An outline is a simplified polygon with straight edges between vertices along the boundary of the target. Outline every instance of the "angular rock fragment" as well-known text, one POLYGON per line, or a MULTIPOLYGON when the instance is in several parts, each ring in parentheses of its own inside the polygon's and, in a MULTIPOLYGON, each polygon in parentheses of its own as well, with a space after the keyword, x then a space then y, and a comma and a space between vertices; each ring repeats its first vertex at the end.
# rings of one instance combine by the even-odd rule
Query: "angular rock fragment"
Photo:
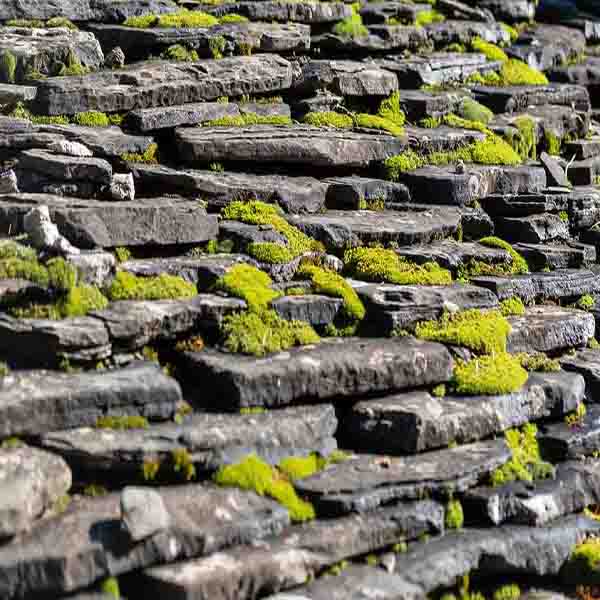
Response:
POLYGON ((343 303, 341 299, 313 294, 302 294, 304 295, 284 296, 277 299, 272 302, 272 307, 281 318, 288 320, 297 320, 307 322, 314 326, 325 326, 333 322, 335 318, 341 310, 343 303))
POLYGON ((545 152, 542 152, 540 156, 540 160, 544 166, 548 175, 548 181, 551 186, 569 187, 569 181, 563 169, 557 160, 545 152))
POLYGON ((349 338, 324 340, 318 345, 302 347, 260 358, 227 354, 208 349, 199 353, 185 353, 185 377, 202 391, 197 396, 197 401, 203 405, 230 411, 243 407, 256 406, 272 407, 283 406, 302 399, 315 399, 324 400, 335 397, 356 397, 363 394, 403 389, 446 381, 451 377, 452 361, 446 348, 442 345, 406 338, 370 339, 349 338))
POLYGON ((580 373, 584 378, 586 382, 586 395, 589 402, 600 402, 600 351, 589 349, 582 349, 572 356, 565 356, 561 358, 561 365, 565 370, 580 373))
POLYGON ((398 203, 410 202, 410 193, 405 185, 378 179, 352 176, 333 178, 324 181, 327 185, 326 204, 328 209, 360 209, 365 202, 368 207, 371 202, 383 202, 387 206, 398 203))
POLYGON ((542 243, 557 240, 569 240, 569 227, 567 222, 562 220, 559 216, 554 214, 546 213, 517 218, 497 217, 494 221, 497 235, 510 242, 537 243, 542 243))
POLYGON ((133 541, 137 542, 154 534, 167 529, 170 525, 170 515, 165 506, 161 494, 155 490, 144 488, 126 487, 121 494, 121 519, 126 530, 133 541))
POLYGON ((535 271, 541 271, 545 269, 555 270, 560 269, 574 269, 586 266, 588 263, 595 262, 596 252, 595 247, 573 242, 565 246, 519 243, 513 245, 513 248, 524 257, 531 269, 535 271))
POLYGON ((478 37, 495 44, 510 42, 510 38, 507 32, 497 23, 486 23, 467 20, 450 20, 442 22, 432 23, 427 26, 427 39, 434 43, 436 47, 444 47, 450 44, 455 43, 466 45, 470 44, 472 40, 478 37))

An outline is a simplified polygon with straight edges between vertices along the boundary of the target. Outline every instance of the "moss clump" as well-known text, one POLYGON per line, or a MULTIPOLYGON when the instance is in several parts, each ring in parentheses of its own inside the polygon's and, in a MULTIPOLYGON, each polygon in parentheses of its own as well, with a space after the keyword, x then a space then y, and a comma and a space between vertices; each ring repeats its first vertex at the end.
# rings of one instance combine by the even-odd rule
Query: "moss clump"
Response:
POLYGON ((250 455, 236 464, 221 467, 214 477, 216 484, 223 486, 232 486, 247 490, 251 490, 262 496, 266 495, 274 499, 288 509, 292 521, 297 522, 309 520, 315 518, 315 512, 313 506, 298 497, 293 487, 280 471, 270 466, 255 455, 250 455))
POLYGON ((208 45, 213 59, 219 59, 223 58, 223 53, 226 47, 226 41, 224 37, 220 35, 216 36, 212 36, 209 40, 208 45))
POLYGON ((276 264, 287 263, 293 260, 294 256, 288 248, 279 244, 271 242, 252 242, 247 247, 247 251, 252 257, 261 262, 272 264, 276 264))
POLYGON ((118 580, 116 577, 107 577, 100 585, 100 590, 101 592, 110 596, 116 600, 120 600, 121 596, 120 591, 118 580))
POLYGON ((173 449, 171 453, 171 460, 173 464, 173 471, 181 475, 182 478, 186 481, 190 481, 196 478, 196 469, 193 463, 192 457, 188 450, 184 448, 173 449))
POLYGON ((26 260, 18 258, 8 258, 0 261, 0 279, 25 279, 41 286, 47 286, 49 282, 48 273, 46 268, 35 260, 26 260))
POLYGON ((571 428, 582 427, 584 423, 585 417, 587 413, 586 405, 582 402, 580 402, 577 407, 576 410, 565 416, 564 420, 567 426, 571 428))
POLYGON ((357 127, 361 127, 386 131, 391 134, 396 136, 400 136, 404 135, 404 131, 403 127, 398 125, 392 121, 380 116, 363 113, 354 115, 354 125, 357 127))
POLYGON ((431 391, 431 395, 435 397, 442 398, 446 396, 446 388, 445 384, 438 384, 438 385, 434 387, 431 391))
POLYGON ((24 19, 12 19, 5 22, 6 27, 34 28, 44 28, 44 21, 37 19, 30 19, 32 20, 24 19))
POLYGON ((223 341, 224 346, 231 352, 259 356, 284 350, 296 346, 319 343, 320 339, 312 327, 307 323, 295 320, 289 321, 282 319, 272 310, 263 310, 259 312, 248 312, 227 316, 222 327, 223 341))
MULTIPOLYGON (((594 537, 578 543, 574 548, 568 560, 563 567, 561 573, 562 578, 565 582, 582 584, 597 585, 600 580, 600 538, 594 537)), ((596 594, 592 593, 583 598, 594 598, 596 594)))
POLYGON ((191 50, 180 44, 176 44, 169 46, 166 50, 161 53, 161 58, 168 60, 172 60, 184 62, 194 62, 199 60, 198 54, 196 50, 191 50))
POLYGON ((577 300, 576 305, 577 308, 588 311, 593 309, 595 306, 595 298, 588 294, 583 295, 577 300))
POLYGON ((471 152, 472 162, 480 164, 501 165, 516 165, 521 163, 521 159, 515 152, 510 145, 498 136, 487 136, 485 140, 477 142, 473 145, 471 152))
POLYGON ((355 12, 349 17, 337 23, 333 28, 333 33, 341 38, 348 39, 358 38, 367 36, 369 32, 367 28, 363 23, 361 16, 355 12))
POLYGON ((491 481, 493 485, 502 485, 516 480, 527 481, 545 478, 553 474, 553 467, 541 460, 537 437, 537 428, 534 424, 526 423, 521 430, 511 429, 505 432, 505 440, 512 453, 512 458, 504 465, 491 473, 491 481))
POLYGON ((500 306, 501 312, 503 316, 521 316, 525 314, 525 307, 521 299, 517 297, 512 297, 501 301, 500 306))
POLYGON ((476 37, 471 42, 472 51, 484 54, 488 60, 495 61, 500 61, 504 62, 508 61, 508 57, 503 50, 494 44, 487 42, 480 37, 476 37))
POLYGON ((462 506, 459 500, 455 499, 451 499, 446 505, 445 516, 445 525, 446 529, 462 529, 464 522, 464 515, 462 506))
POLYGON ((141 429, 147 429, 149 426, 148 420, 144 417, 140 416, 104 416, 97 419, 95 426, 96 428, 118 430, 141 429))
POLYGON ((16 258, 27 261, 37 261, 37 253, 33 248, 21 244, 12 240, 4 240, 0 242, 0 260, 3 260, 12 258, 16 258))
POLYGON ((153 14, 147 14, 149 15, 134 16, 127 18, 123 23, 124 26, 131 27, 146 29, 147 28, 154 27, 158 21, 158 16, 153 14))
POLYGON ((516 59, 509 59, 501 66, 500 77, 503 86, 532 85, 548 85, 548 79, 543 73, 529 66, 524 62, 516 59))
POLYGON ((536 127, 535 121, 531 117, 523 116, 515 119, 511 124, 518 129, 518 135, 512 137, 510 143, 523 160, 530 158, 533 160, 537 160, 537 150, 536 127))
POLYGON ((499 353, 494 355, 478 357, 466 362, 458 360, 454 370, 453 381, 453 388, 457 394, 470 395, 494 395, 507 394, 519 390, 529 378, 526 370, 522 368, 518 358, 506 353, 499 353))
POLYGON ((470 98, 463 99, 458 108, 458 115, 468 121, 483 123, 487 125, 494 117, 494 113, 485 106, 470 98))
POLYGON ((45 27, 50 28, 66 28, 72 30, 76 30, 78 29, 76 25, 68 19, 64 17, 54 17, 46 21, 45 27))
POLYGON ((389 98, 385 99, 381 102, 377 112, 377 115, 384 118, 401 127, 405 124, 406 118, 405 114, 400 106, 400 95, 398 91, 396 91, 391 94, 389 98))
POLYGON ((124 153, 119 157, 124 161, 129 162, 151 164, 157 164, 158 160, 157 156, 158 146, 156 143, 151 143, 148 147, 142 154, 138 153, 124 153))
POLYGON ((345 253, 344 258, 345 268, 352 277, 366 281, 395 283, 401 285, 415 284, 420 285, 449 285, 452 281, 451 272, 442 268, 435 262, 431 262, 420 265, 414 264, 399 256, 392 249, 361 247, 348 249, 345 253))
POLYGON ((75 285, 77 278, 76 270, 66 261, 62 258, 56 258, 49 261, 46 266, 47 266, 49 285, 56 290, 60 292, 66 292, 72 289, 75 285))
POLYGON ((517 600, 521 597, 521 592, 520 587, 516 584, 507 584, 498 588, 494 591, 492 599, 495 600, 517 600))
POLYGON ((510 37, 511 42, 515 42, 519 36, 519 32, 513 27, 501 21, 500 25, 504 31, 508 33, 510 37))
POLYGON ((219 19, 209 14, 198 11, 191 11, 183 9, 174 13, 159 15, 147 15, 127 18, 122 24, 129 27, 144 28, 158 27, 161 28, 207 28, 219 24, 219 19))
POLYGON ((419 11, 416 16, 415 21, 415 26, 420 27, 434 23, 443 22, 445 19, 444 15, 435 10, 427 10, 423 11, 419 11))
POLYGON ((198 293, 195 285, 186 281, 181 277, 163 274, 153 277, 139 277, 124 271, 118 271, 109 289, 109 298, 112 300, 153 300, 166 299, 189 298, 194 296, 198 293))
POLYGON ((292 481, 308 477, 322 470, 326 466, 327 461, 316 454, 313 453, 305 457, 288 457, 284 459, 279 463, 278 468, 285 476, 292 481))
POLYGON ((561 370, 559 361, 555 359, 551 359, 543 353, 536 353, 532 354, 524 353, 520 353, 515 355, 519 360, 522 367, 528 371, 543 372, 556 372, 561 370))
POLYGON ((544 131, 544 145, 547 152, 551 155, 560 155, 561 148, 562 142, 561 138, 556 135, 552 130, 546 128, 544 131))
POLYGON ((223 16, 219 18, 220 24, 244 23, 248 22, 248 18, 238 14, 234 13, 230 13, 223 16))
POLYGON ((310 112, 305 115, 302 120, 305 123, 313 126, 328 127, 332 127, 344 129, 351 128, 354 126, 354 121, 350 115, 339 113, 332 111, 325 111, 323 112, 310 112))
POLYGON ((115 247, 114 253, 116 258, 119 263, 126 262, 132 258, 132 253, 128 248, 124 247, 115 247))
POLYGON ((235 116, 225 116, 220 118, 205 122, 201 125, 211 127, 242 127, 261 124, 280 125, 289 125, 293 123, 289 116, 281 115, 259 115, 252 113, 246 113, 246 114, 235 116))
POLYGON ((240 264, 233 267, 215 283, 215 289, 223 291, 233 296, 243 299, 247 304, 250 311, 259 312, 267 308, 274 299, 280 296, 280 292, 276 291, 271 288, 272 280, 267 274, 253 266, 245 264, 240 264))
POLYGON ((56 74, 58 76, 81 76, 86 75, 89 71, 89 69, 83 66, 76 55, 73 50, 69 50, 64 62, 56 74))
POLYGON ((58 302, 58 308, 62 316, 67 317, 72 317, 83 316, 92 311, 105 309, 109 304, 108 300, 96 286, 85 284, 81 284, 70 289, 66 296, 58 302))
POLYGON ((487 247, 498 248, 502 249, 509 253, 512 259, 510 271, 511 274, 523 274, 529 272, 529 268, 526 260, 507 242, 495 236, 489 236, 480 239, 479 243, 487 247))
POLYGON ((0 55, 0 80, 5 83, 15 83, 17 61, 15 55, 9 51, 5 49, 0 55))
POLYGON ((452 314, 446 313, 438 320, 425 321, 417 324, 415 331, 416 336, 420 338, 454 345, 463 346, 481 354, 504 353, 506 349, 507 337, 511 329, 508 322, 499 311, 495 310, 485 312, 475 309, 452 314))

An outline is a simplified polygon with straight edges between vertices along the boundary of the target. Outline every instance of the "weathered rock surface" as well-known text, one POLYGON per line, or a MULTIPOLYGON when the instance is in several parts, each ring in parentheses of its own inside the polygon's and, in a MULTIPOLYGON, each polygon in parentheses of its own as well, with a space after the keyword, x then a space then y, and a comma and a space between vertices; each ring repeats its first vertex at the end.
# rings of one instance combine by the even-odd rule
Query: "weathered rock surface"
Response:
POLYGON ((332 298, 327 296, 312 294, 302 294, 304 295, 284 296, 277 299, 272 302, 272 307, 279 316, 287 320, 298 320, 307 322, 314 326, 325 326, 333 322, 335 318, 342 309, 343 301, 338 298, 332 298))
POLYGON ((253 21, 299 22, 312 24, 336 22, 345 19, 351 15, 350 7, 342 2, 334 2, 326 3, 311 1, 294 4, 278 0, 268 0, 263 2, 243 1, 230 3, 216 7, 210 13, 220 16, 233 13, 242 15, 253 21))
POLYGON ((182 398, 180 387, 175 380, 166 376, 154 363, 139 363, 126 368, 104 371, 67 374, 47 371, 31 371, 13 372, 0 379, 0 436, 37 435, 55 430, 95 424, 97 418, 106 414, 115 415, 141 415, 151 418, 168 418, 174 413, 176 405, 182 398))
POLYGON ((569 239, 569 230, 568 223, 555 214, 546 213, 517 218, 497 217, 494 221, 497 234, 504 239, 511 242, 535 243, 543 243, 556 240, 565 241, 569 239))
POLYGON ((159 492, 145 488, 127 487, 122 491, 120 500, 121 506, 121 518, 124 528, 134 542, 140 541, 154 534, 167 529, 171 525, 170 515, 165 506, 159 492))
POLYGON ((596 252, 595 247, 572 242, 564 246, 556 245, 536 244, 518 243, 513 245, 514 249, 526 259, 531 269, 535 271, 541 271, 545 269, 556 270, 580 268, 586 266, 590 263, 595 262, 596 256, 596 252))
POLYGON ((201 405, 216 407, 222 410, 236 410, 242 407, 255 406, 276 407, 300 400, 316 399, 323 400, 335 397, 356 397, 366 393, 384 392, 437 383, 448 380, 451 375, 452 361, 448 352, 443 346, 408 338, 376 339, 343 338, 322 341, 319 345, 301 347, 262 358, 231 355, 210 349, 197 353, 185 353, 185 374, 188 380, 203 391, 196 398, 201 405))
POLYGON ((398 203, 410 202, 410 192, 405 185, 378 179, 363 177, 352 176, 333 178, 325 180, 327 184, 326 203, 328 209, 350 209, 356 210, 361 208, 361 203, 373 201, 383 201, 386 206, 398 203))
POLYGON ((600 402, 600 351, 589 349, 582 349, 572 356, 565 356, 561 358, 561 366, 566 370, 578 373, 584 376, 586 384, 586 391, 587 399, 591 402, 600 402))

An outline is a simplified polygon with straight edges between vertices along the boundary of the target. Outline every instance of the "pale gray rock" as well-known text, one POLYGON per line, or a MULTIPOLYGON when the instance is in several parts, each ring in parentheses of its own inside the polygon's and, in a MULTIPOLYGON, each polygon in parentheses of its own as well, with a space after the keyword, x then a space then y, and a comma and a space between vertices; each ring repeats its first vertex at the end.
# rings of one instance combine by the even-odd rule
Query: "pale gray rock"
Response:
POLYGON ((48 206, 41 206, 32 209, 23 216, 23 227, 25 232, 28 236, 31 245, 40 250, 47 250, 64 255, 76 255, 80 253, 79 249, 75 247, 63 236, 59 232, 58 228, 52 221, 50 217, 48 206))
POLYGON ((135 191, 134 178, 132 173, 125 174, 113 174, 113 175, 110 185, 110 194, 113 200, 118 201, 133 201, 135 198, 135 191))
POLYGON ((138 542, 157 533, 168 529, 171 524, 170 515, 166 508, 160 493, 152 489, 146 488, 126 487, 121 493, 120 501, 121 513, 121 519, 124 528, 134 542, 138 542))

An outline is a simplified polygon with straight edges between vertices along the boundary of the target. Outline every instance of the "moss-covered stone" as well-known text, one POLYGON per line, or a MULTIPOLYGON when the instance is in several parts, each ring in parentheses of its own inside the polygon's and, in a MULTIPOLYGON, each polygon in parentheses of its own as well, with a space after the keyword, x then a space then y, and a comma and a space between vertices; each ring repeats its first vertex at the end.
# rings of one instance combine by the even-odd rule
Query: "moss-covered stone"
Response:
POLYGON ((474 51, 485 55, 488 60, 493 61, 501 61, 503 62, 508 61, 508 57, 504 51, 501 48, 494 44, 486 41, 479 37, 475 37, 471 42, 471 49, 474 51))
POLYGON ((521 316, 525 314, 525 306, 520 298, 516 297, 512 297, 504 300, 500 303, 502 315, 506 317, 509 316, 521 316))
POLYGON ((518 85, 546 85, 549 83, 547 78, 544 74, 528 65, 524 62, 516 59, 509 59, 501 66, 500 75, 501 84, 505 86, 518 85))
POLYGON ((489 108, 470 98, 464 98, 461 102, 458 108, 458 116, 468 121, 482 123, 486 125, 494 118, 494 113, 489 108))
POLYGON ((533 160, 537 160, 537 146, 536 125, 533 119, 527 116, 522 116, 515 119, 511 124, 517 128, 518 134, 509 141, 513 147, 523 160, 530 158, 533 160))
POLYGON ((454 371, 452 384, 455 392, 461 395, 495 395, 506 394, 517 391, 525 384, 528 378, 527 372, 522 367, 518 358, 510 354, 501 352, 493 355, 478 357, 466 362, 458 359, 454 371))
POLYGON ((151 300, 185 298, 193 297, 198 293, 195 285, 186 281, 180 277, 166 274, 162 274, 152 277, 139 277, 124 271, 118 271, 109 289, 108 293, 110 300, 151 300))
POLYGON ((159 27, 160 28, 207 28, 219 24, 219 19, 209 14, 199 11, 191 11, 182 9, 174 13, 159 15, 152 14, 139 16, 130 17, 125 20, 123 25, 130 27, 143 28, 159 27))
POLYGON ((248 18, 236 13, 230 13, 222 16, 219 20, 220 24, 244 23, 248 22, 248 18))
POLYGON ((381 116, 362 113, 354 114, 354 125, 357 127, 374 129, 386 131, 391 134, 396 136, 400 136, 404 135, 404 129, 392 121, 381 116))
POLYGON ((271 242, 252 242, 247 247, 248 254, 257 260, 264 263, 275 264, 287 263, 291 261, 295 258, 292 252, 287 247, 277 243, 271 242))
POLYGON ((495 236, 487 236, 479 240, 479 243, 485 246, 489 247, 502 249, 509 253, 512 259, 512 263, 508 272, 511 274, 523 274, 529 272, 529 268, 526 260, 507 242, 495 236))
POLYGON ((6 83, 14 83, 16 75, 17 61, 15 55, 11 52, 5 49, 0 55, 0 81, 6 83))
POLYGON ((387 98, 381 101, 380 105, 377 112, 377 115, 384 118, 401 127, 405 124, 406 118, 404 111, 400 108, 400 95, 399 91, 395 91, 387 98))
POLYGON ((418 28, 432 23, 443 22, 445 19, 444 15, 436 10, 432 10, 420 11, 417 14, 415 20, 415 24, 418 28))
POLYGON ((180 44, 175 44, 170 46, 160 54, 162 59, 186 62, 194 62, 199 60, 199 56, 196 50, 190 49, 180 44))
POLYGON ((445 515, 445 525, 446 529, 462 529, 464 522, 464 514, 462 505, 458 499, 452 499, 446 504, 445 515))
MULTIPOLYGON (((583 541, 575 546, 568 560, 563 567, 561 574, 563 580, 572 584, 581 584, 596 585, 600 584, 600 538, 593 537, 583 541)), ((592 593, 588 596, 592 599, 596 595, 592 593)))
POLYGON ((209 127, 243 127, 253 125, 265 124, 274 125, 289 125, 293 123, 289 116, 281 115, 259 115, 252 113, 246 113, 246 114, 235 116, 225 116, 220 118, 205 122, 201 125, 209 127))
POLYGON ((310 112, 305 115, 302 120, 305 123, 313 126, 332 127, 343 129, 353 128, 354 124, 354 120, 350 115, 339 113, 332 111, 325 111, 321 112, 310 112))
POLYGON ((108 300, 96 286, 85 284, 80 284, 70 289, 66 296, 58 302, 58 308, 62 317, 72 317, 83 316, 92 311, 105 309, 109 304, 108 300))
POLYGON ((149 427, 148 421, 145 417, 139 416, 104 416, 98 418, 96 421, 95 427, 101 429, 125 430, 134 429, 145 429, 149 427))
POLYGON ((556 372, 561 370, 560 363, 557 359, 551 359, 543 353, 535 353, 531 354, 527 353, 520 353, 516 355, 519 360, 522 367, 528 371, 541 372, 556 372))
POLYGON ((521 595, 521 590, 518 585, 513 583, 514 584, 507 584, 503 585, 495 590, 492 597, 492 600, 518 600, 521 595))
POLYGON ((148 147, 142 154, 138 153, 125 153, 120 156, 121 159, 127 162, 139 163, 152 164, 157 164, 158 160, 157 156, 158 146, 156 143, 151 143, 148 147))
POLYGON ((547 153, 551 155, 560 155, 561 148, 562 142, 561 138, 557 135, 549 128, 544 128, 544 146, 547 153))
POLYGON ((260 312, 266 309, 274 299, 280 296, 281 293, 271 288, 272 280, 267 274, 253 266, 245 264, 240 264, 233 267, 215 283, 215 289, 223 291, 231 295, 245 300, 248 306, 251 311, 260 312))

